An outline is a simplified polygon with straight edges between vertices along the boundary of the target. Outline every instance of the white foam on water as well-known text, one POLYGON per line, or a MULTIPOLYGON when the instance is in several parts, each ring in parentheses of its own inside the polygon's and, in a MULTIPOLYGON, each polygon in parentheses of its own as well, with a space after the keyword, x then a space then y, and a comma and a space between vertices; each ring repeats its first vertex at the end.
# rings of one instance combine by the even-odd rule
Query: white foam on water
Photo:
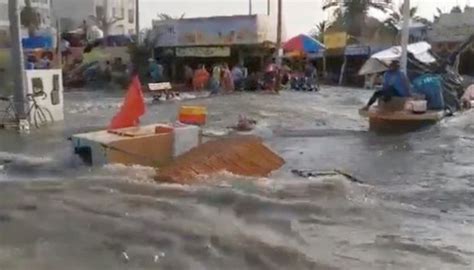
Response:
POLYGON ((123 180, 128 180, 140 182, 146 182, 153 181, 153 178, 156 174, 156 169, 151 167, 142 166, 138 165, 128 166, 121 164, 107 164, 101 168, 100 176, 101 175, 108 177, 112 177, 116 179, 123 180))
POLYGON ((26 154, 22 154, 6 152, 1 152, 0 150, 0 162, 3 161, 19 163, 24 163, 34 165, 41 165, 49 163, 53 161, 54 160, 50 157, 44 156, 40 157, 36 156, 31 156, 26 154))
POLYGON ((67 113, 72 114, 85 113, 89 113, 101 111, 113 110, 117 110, 121 107, 123 102, 114 100, 113 102, 109 101, 105 102, 88 102, 84 103, 72 104, 67 108, 67 113))

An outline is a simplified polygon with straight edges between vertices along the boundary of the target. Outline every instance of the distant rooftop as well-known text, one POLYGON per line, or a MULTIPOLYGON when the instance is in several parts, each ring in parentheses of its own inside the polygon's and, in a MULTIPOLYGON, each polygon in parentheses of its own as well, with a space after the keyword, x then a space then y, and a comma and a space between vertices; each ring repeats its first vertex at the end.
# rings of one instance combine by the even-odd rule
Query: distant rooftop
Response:
MULTIPOLYGON (((238 15, 234 16, 222 16, 208 17, 188 18, 168 20, 153 20, 152 40, 154 38, 156 47, 173 47, 196 46, 217 46, 246 45, 268 43, 276 43, 276 21, 273 16, 263 15, 238 15)), ((283 25, 283 41, 286 37, 285 32, 285 28, 283 25)))

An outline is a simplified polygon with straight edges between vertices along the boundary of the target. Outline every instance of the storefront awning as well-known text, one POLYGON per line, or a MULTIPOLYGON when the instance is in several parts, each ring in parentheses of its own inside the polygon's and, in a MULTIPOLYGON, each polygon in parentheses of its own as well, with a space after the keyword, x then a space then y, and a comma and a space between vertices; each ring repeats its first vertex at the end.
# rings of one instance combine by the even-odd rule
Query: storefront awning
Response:
POLYGON ((180 47, 176 48, 176 56, 179 57, 199 57, 203 58, 222 57, 228 57, 231 55, 231 51, 230 47, 191 47, 179 48, 180 47))

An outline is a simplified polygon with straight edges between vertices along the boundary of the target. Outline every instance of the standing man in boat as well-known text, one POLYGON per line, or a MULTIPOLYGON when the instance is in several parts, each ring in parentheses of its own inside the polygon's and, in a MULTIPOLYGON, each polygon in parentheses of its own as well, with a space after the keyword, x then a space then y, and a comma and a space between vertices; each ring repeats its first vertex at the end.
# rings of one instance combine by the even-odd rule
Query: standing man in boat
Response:
POLYGON ((376 91, 370 99, 367 105, 362 108, 363 111, 367 111, 379 98, 383 98, 383 101, 388 102, 390 101, 392 97, 407 97, 411 96, 410 83, 408 78, 400 69, 400 64, 399 60, 393 60, 390 65, 388 70, 384 75, 384 79, 383 86, 382 90, 376 91))

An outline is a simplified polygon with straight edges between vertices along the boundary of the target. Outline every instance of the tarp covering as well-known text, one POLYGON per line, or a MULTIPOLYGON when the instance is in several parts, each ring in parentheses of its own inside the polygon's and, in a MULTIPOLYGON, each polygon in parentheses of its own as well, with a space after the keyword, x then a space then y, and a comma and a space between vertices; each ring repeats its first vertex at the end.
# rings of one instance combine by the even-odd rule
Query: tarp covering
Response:
POLYGON ((33 37, 23 38, 22 41, 23 48, 28 49, 49 49, 53 48, 53 39, 52 37, 40 36, 35 36, 37 37, 33 37))
POLYGON ((378 73, 386 71, 388 68, 387 64, 384 63, 384 62, 374 58, 370 58, 370 59, 366 61, 366 62, 361 68, 359 72, 359 75, 365 75, 378 73))
MULTIPOLYGON (((389 63, 394 60, 398 60, 401 58, 402 50, 401 46, 395 46, 388 49, 374 54, 362 67, 359 72, 359 75, 364 75, 378 73, 387 70, 389 63), (381 63, 385 65, 384 69, 381 63)), ((414 57, 421 62, 428 64, 436 62, 436 60, 430 53, 431 45, 426 42, 421 42, 408 45, 407 49, 409 53, 413 54, 414 57)))

